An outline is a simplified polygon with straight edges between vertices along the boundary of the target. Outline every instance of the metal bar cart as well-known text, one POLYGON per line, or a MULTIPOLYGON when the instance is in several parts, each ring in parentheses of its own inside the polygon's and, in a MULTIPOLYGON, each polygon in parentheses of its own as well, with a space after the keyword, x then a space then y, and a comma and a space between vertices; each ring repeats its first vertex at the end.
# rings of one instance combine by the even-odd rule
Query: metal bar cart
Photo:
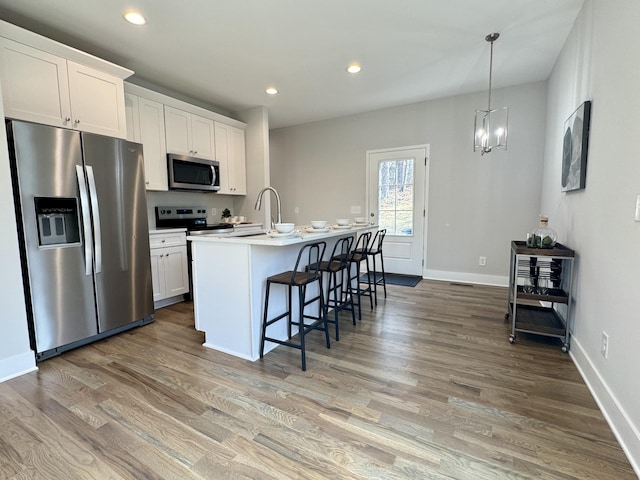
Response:
POLYGON ((525 241, 512 241, 511 246, 508 307, 505 319, 511 319, 511 333, 508 341, 513 344, 516 340, 516 332, 524 332, 559 338, 562 340, 562 352, 568 352, 570 334, 568 324, 571 308, 572 281, 575 252, 558 242, 551 248, 538 248, 528 247, 525 241))

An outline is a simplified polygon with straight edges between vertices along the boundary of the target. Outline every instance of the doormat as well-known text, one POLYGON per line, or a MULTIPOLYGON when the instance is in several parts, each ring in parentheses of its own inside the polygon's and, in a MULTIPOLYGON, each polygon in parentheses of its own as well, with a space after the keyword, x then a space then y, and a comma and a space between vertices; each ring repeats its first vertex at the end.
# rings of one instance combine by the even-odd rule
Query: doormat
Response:
MULTIPOLYGON (((396 285, 403 286, 414 287, 422 280, 422 276, 405 275, 388 273, 385 275, 386 283, 390 285, 396 285)), ((367 282, 367 274, 360 275, 360 282, 367 282)), ((381 279, 382 278, 382 274, 378 272, 376 275, 376 280, 381 279)), ((371 279, 373 283, 374 277, 371 273, 371 279)))

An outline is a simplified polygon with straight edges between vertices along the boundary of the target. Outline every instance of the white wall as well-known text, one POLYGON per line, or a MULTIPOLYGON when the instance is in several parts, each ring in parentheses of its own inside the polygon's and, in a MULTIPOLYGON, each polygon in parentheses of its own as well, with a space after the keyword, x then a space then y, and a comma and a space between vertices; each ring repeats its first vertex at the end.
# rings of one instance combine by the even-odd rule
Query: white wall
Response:
MULTIPOLYGON (((0 237, 0 277, 0 304, 2 308, 0 315, 0 382, 36 369, 34 352, 30 348, 25 305, 21 277, 21 272, 13 198, 8 155, 6 132, 3 124, 0 130, 0 206, 0 223, 2 230, 0 237)), ((0 118, 4 118, 4 112, 2 102, 2 97, 0 93, 0 118)))
POLYGON ((365 170, 367 150, 422 144, 431 144, 427 253, 427 275, 432 278, 507 284, 510 240, 523 238, 538 225, 544 144, 544 129, 546 110, 546 81, 494 91, 493 105, 509 105, 509 149, 481 156, 472 152, 474 109, 486 106, 487 92, 461 96, 385 109, 337 119, 271 130, 271 172, 274 184, 282 196, 285 220, 303 224, 314 218, 332 220, 338 217, 352 217, 349 206, 365 206, 366 185, 365 170), (478 256, 487 256, 487 267, 478 266, 478 256), (294 207, 299 207, 299 215, 294 213, 294 207))
POLYGON ((577 251, 577 265, 571 353, 640 476, 640 319, 638 313, 638 288, 635 281, 640 271, 640 223, 634 221, 636 195, 640 194, 640 163, 638 150, 640 126, 640 63, 637 58, 640 51, 640 2, 625 0, 587 0, 549 79, 547 133, 541 207, 550 214, 562 240, 577 251), (592 100, 592 118, 587 167, 586 189, 562 194, 560 187, 563 123, 584 100, 592 100), (607 360, 599 353, 603 331, 609 335, 609 352, 607 360))

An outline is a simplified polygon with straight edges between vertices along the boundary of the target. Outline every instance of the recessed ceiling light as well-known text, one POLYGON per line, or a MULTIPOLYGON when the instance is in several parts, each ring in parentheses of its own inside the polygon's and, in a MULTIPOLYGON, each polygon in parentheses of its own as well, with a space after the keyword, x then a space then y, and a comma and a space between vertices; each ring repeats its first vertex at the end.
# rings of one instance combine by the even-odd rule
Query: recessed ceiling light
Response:
POLYGON ((353 73, 351 74, 359 73, 361 70, 362 69, 360 65, 353 63, 355 64, 350 64, 346 69, 348 73, 353 73))
POLYGON ((274 87, 270 87, 265 90, 267 94, 272 95, 274 95, 278 93, 278 90, 274 87))
POLYGON ((129 22, 136 25, 143 25, 147 22, 143 15, 136 11, 129 11, 124 14, 124 18, 129 22))

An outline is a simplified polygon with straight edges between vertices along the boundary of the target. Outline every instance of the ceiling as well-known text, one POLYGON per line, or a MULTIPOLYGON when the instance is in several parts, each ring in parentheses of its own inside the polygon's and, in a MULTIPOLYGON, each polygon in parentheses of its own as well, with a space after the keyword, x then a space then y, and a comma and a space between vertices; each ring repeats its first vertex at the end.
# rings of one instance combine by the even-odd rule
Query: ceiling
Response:
POLYGON ((136 71, 131 82, 156 86, 165 93, 177 93, 204 106, 215 106, 230 113, 261 105, 268 107, 270 128, 276 128, 488 89, 489 45, 483 38, 494 31, 502 34, 494 47, 494 88, 547 79, 584 0, 180 0, 0 0, 0 15, 2 19, 136 71), (138 28, 122 20, 123 11, 137 8, 147 19, 147 24, 138 28), (355 75, 345 72, 350 62, 360 62, 363 71, 355 75), (264 92, 267 86, 276 86, 280 93, 271 97, 264 92))

